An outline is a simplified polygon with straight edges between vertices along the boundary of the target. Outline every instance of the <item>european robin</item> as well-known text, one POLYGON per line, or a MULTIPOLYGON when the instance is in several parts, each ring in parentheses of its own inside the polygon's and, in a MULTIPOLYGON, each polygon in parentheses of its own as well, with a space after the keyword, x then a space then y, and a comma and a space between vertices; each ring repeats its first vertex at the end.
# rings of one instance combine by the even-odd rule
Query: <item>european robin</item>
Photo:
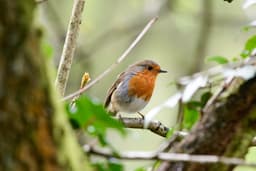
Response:
POLYGON ((165 73, 168 71, 161 70, 160 65, 155 62, 151 60, 144 60, 131 65, 123 72, 119 75, 117 79, 108 91, 104 106, 110 112, 114 115, 118 114, 119 112, 132 113, 138 113, 144 118, 140 112, 148 103, 152 95, 154 89, 156 78, 159 73, 165 73))

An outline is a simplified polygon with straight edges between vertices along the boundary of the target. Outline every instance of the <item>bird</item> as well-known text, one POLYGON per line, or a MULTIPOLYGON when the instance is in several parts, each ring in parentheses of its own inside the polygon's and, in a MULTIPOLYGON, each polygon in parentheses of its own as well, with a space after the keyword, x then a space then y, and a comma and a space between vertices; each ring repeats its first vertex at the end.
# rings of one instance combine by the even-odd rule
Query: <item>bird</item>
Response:
POLYGON ((155 82, 157 77, 159 73, 166 73, 167 71, 161 69, 159 64, 151 60, 144 60, 135 63, 135 64, 129 66, 125 71, 118 75, 117 79, 112 85, 108 91, 105 101, 104 106, 110 114, 120 117, 120 112, 127 113, 127 114, 134 113, 138 113, 144 120, 144 116, 140 112, 148 103, 150 100, 155 86, 155 82))

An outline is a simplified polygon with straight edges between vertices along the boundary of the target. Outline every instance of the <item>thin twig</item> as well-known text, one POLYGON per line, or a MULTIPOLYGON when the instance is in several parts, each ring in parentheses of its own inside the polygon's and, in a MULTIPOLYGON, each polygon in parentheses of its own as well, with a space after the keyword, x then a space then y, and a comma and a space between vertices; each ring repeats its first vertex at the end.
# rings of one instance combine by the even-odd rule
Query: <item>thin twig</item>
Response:
POLYGON ((179 86, 183 86, 189 84, 191 81, 192 80, 199 76, 206 75, 210 78, 213 77, 215 77, 221 73, 225 72, 225 70, 230 69, 234 69, 242 67, 248 65, 256 65, 256 57, 254 56, 249 57, 251 58, 241 59, 235 62, 231 62, 226 64, 216 66, 203 71, 192 74, 193 75, 184 76, 176 80, 179 86))
POLYGON ((183 115, 184 110, 183 107, 184 109, 184 104, 183 104, 181 99, 179 99, 178 105, 179 103, 178 108, 177 122, 176 126, 177 128, 176 129, 180 131, 181 129, 182 131, 182 124, 184 116, 184 113, 183 115))
POLYGON ((227 88, 231 85, 235 78, 233 77, 231 77, 227 79, 223 84, 215 93, 208 101, 202 111, 203 113, 207 112, 212 104, 216 102, 216 101, 227 88))
POLYGON ((169 130, 170 129, 161 123, 162 122, 156 121, 150 121, 147 128, 144 128, 144 119, 142 118, 129 118, 123 117, 118 119, 123 123, 126 128, 133 128, 144 129, 148 129, 153 132, 163 137, 166 137, 169 130))
POLYGON ((159 153, 161 152, 165 152, 169 151, 169 150, 173 145, 181 140, 189 134, 188 132, 184 131, 174 131, 173 135, 167 140, 165 141, 161 144, 160 145, 158 148, 157 152, 159 153))
POLYGON ((55 83, 56 86, 59 90, 61 95, 64 96, 66 86, 68 79, 71 66, 76 46, 76 41, 78 36, 79 28, 79 27, 81 23, 82 14, 84 7, 85 1, 83 0, 75 0, 74 3, 70 20, 64 45, 62 54, 57 74, 57 77, 55 83))
POLYGON ((116 61, 116 62, 109 67, 101 74, 96 78, 88 84, 88 85, 81 89, 63 98, 62 100, 67 100, 71 99, 79 94, 83 93, 85 91, 90 88, 95 84, 101 80, 103 78, 111 71, 121 62, 124 60, 131 51, 137 44, 156 21, 157 19, 157 17, 154 17, 154 18, 150 20, 140 33, 136 38, 124 52, 116 61))
POLYGON ((213 164, 217 164, 236 165, 247 166, 256 168, 256 163, 250 163, 240 158, 235 158, 218 156, 214 155, 194 155, 178 153, 160 153, 143 151, 131 152, 121 152, 118 154, 114 154, 109 150, 105 149, 101 149, 85 145, 83 149, 86 153, 108 158, 115 158, 127 160, 159 160, 177 162, 177 161, 182 162, 188 162, 206 164, 212 163, 213 164))
POLYGON ((172 146, 177 142, 178 142, 178 134, 176 134, 172 136, 169 140, 164 142, 159 146, 157 151, 158 153, 165 152, 169 151, 172 146))
MULTIPOLYGON (((251 118, 252 111, 255 103, 256 95, 255 87, 256 87, 256 76, 246 81, 234 92, 223 100, 212 103, 210 108, 206 111, 201 119, 193 128, 187 136, 179 143, 174 145, 170 152, 180 152, 194 154, 214 154, 220 156, 224 154, 231 156, 235 154, 236 156, 243 157, 247 150, 253 135, 246 137, 243 134, 244 131, 248 129, 248 127, 253 127, 253 124, 247 124, 255 122, 255 118, 251 118), (247 139, 246 143, 241 145, 240 151, 235 149, 236 145, 236 141, 242 138, 247 139), (233 151, 226 149, 234 149, 233 151)), ((187 170, 217 170, 222 166, 216 166, 216 168, 210 165, 201 165, 188 163, 178 162, 162 162, 159 167, 158 171, 172 170, 176 170, 181 166, 187 170)), ((228 170, 232 168, 227 166, 228 170)))

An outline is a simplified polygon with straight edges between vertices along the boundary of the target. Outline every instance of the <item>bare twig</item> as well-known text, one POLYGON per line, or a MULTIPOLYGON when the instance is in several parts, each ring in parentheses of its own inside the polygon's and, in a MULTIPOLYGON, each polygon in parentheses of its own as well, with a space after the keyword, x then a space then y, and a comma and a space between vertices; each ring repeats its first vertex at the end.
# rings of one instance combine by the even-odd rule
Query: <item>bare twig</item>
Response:
MULTIPOLYGON (((145 129, 149 129, 151 131, 163 137, 166 137, 169 130, 170 129, 161 123, 162 122, 156 121, 150 121, 150 123, 149 123, 147 128, 145 128, 145 129)), ((127 118, 123 117, 119 119, 124 125, 125 127, 130 128, 135 128, 144 129, 144 125, 144 119, 140 118, 127 118)))
POLYGON ((168 140, 162 143, 159 147, 157 151, 158 153, 162 152, 166 152, 167 151, 177 142, 183 138, 188 134, 187 132, 177 131, 176 131, 168 140))
MULTIPOLYGON (((203 75, 207 75, 210 78, 215 77, 219 75, 221 74, 219 73, 223 73, 228 69, 234 69, 249 65, 256 65, 256 57, 254 56, 249 57, 251 58, 241 59, 235 62, 231 62, 226 64, 216 66, 200 72, 197 72, 193 74, 188 76, 184 76, 176 80, 179 86, 184 86, 190 83, 191 81, 192 80, 199 76, 203 75)), ((221 81, 220 79, 219 81, 221 81)))
POLYGON ((234 80, 235 78, 233 77, 231 77, 227 79, 223 84, 214 94, 208 101, 202 111, 204 114, 208 109, 209 111, 210 106, 214 103, 216 102, 216 101, 221 95, 231 84, 234 80))
POLYGON ((66 86, 69 75, 70 70, 76 46, 76 42, 79 30, 79 26, 81 23, 81 19, 85 1, 83 0, 75 0, 74 3, 72 13, 70 20, 66 37, 60 62, 57 74, 56 83, 55 81, 56 86, 59 90, 62 96, 64 96, 66 86))
POLYGON ((184 108, 183 110, 184 106, 181 99, 179 99, 178 105, 179 103, 178 109, 177 122, 176 126, 177 124, 177 130, 182 130, 182 123, 184 116, 183 111, 184 113, 184 108))
POLYGON ((99 156, 109 158, 115 158, 129 160, 157 160, 170 161, 175 162, 175 161, 196 163, 207 164, 211 163, 214 164, 220 164, 218 163, 229 165, 236 165, 247 166, 256 168, 256 163, 250 163, 245 161, 245 160, 238 158, 225 157, 213 155, 194 155, 178 153, 164 153, 148 152, 144 151, 136 152, 121 152, 117 155, 112 153, 110 150, 102 149, 97 148, 86 145, 84 147, 84 151, 88 154, 98 155, 99 156))
POLYGON ((71 99, 76 96, 82 93, 93 86, 95 84, 101 80, 103 78, 111 71, 121 62, 124 60, 131 51, 137 44, 156 21, 157 19, 157 17, 154 17, 154 18, 150 20, 140 33, 136 38, 124 52, 116 61, 116 62, 109 67, 101 74, 96 78, 88 84, 88 85, 81 89, 63 98, 62 100, 67 100, 71 99))

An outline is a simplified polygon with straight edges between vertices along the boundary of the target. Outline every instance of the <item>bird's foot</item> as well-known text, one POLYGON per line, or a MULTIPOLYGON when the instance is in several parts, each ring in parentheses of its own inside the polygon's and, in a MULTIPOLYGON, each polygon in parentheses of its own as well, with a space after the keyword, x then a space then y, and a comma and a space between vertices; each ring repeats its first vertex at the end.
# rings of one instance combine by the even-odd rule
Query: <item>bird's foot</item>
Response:
POLYGON ((142 113, 138 112, 137 112, 141 117, 144 121, 144 115, 142 113))

